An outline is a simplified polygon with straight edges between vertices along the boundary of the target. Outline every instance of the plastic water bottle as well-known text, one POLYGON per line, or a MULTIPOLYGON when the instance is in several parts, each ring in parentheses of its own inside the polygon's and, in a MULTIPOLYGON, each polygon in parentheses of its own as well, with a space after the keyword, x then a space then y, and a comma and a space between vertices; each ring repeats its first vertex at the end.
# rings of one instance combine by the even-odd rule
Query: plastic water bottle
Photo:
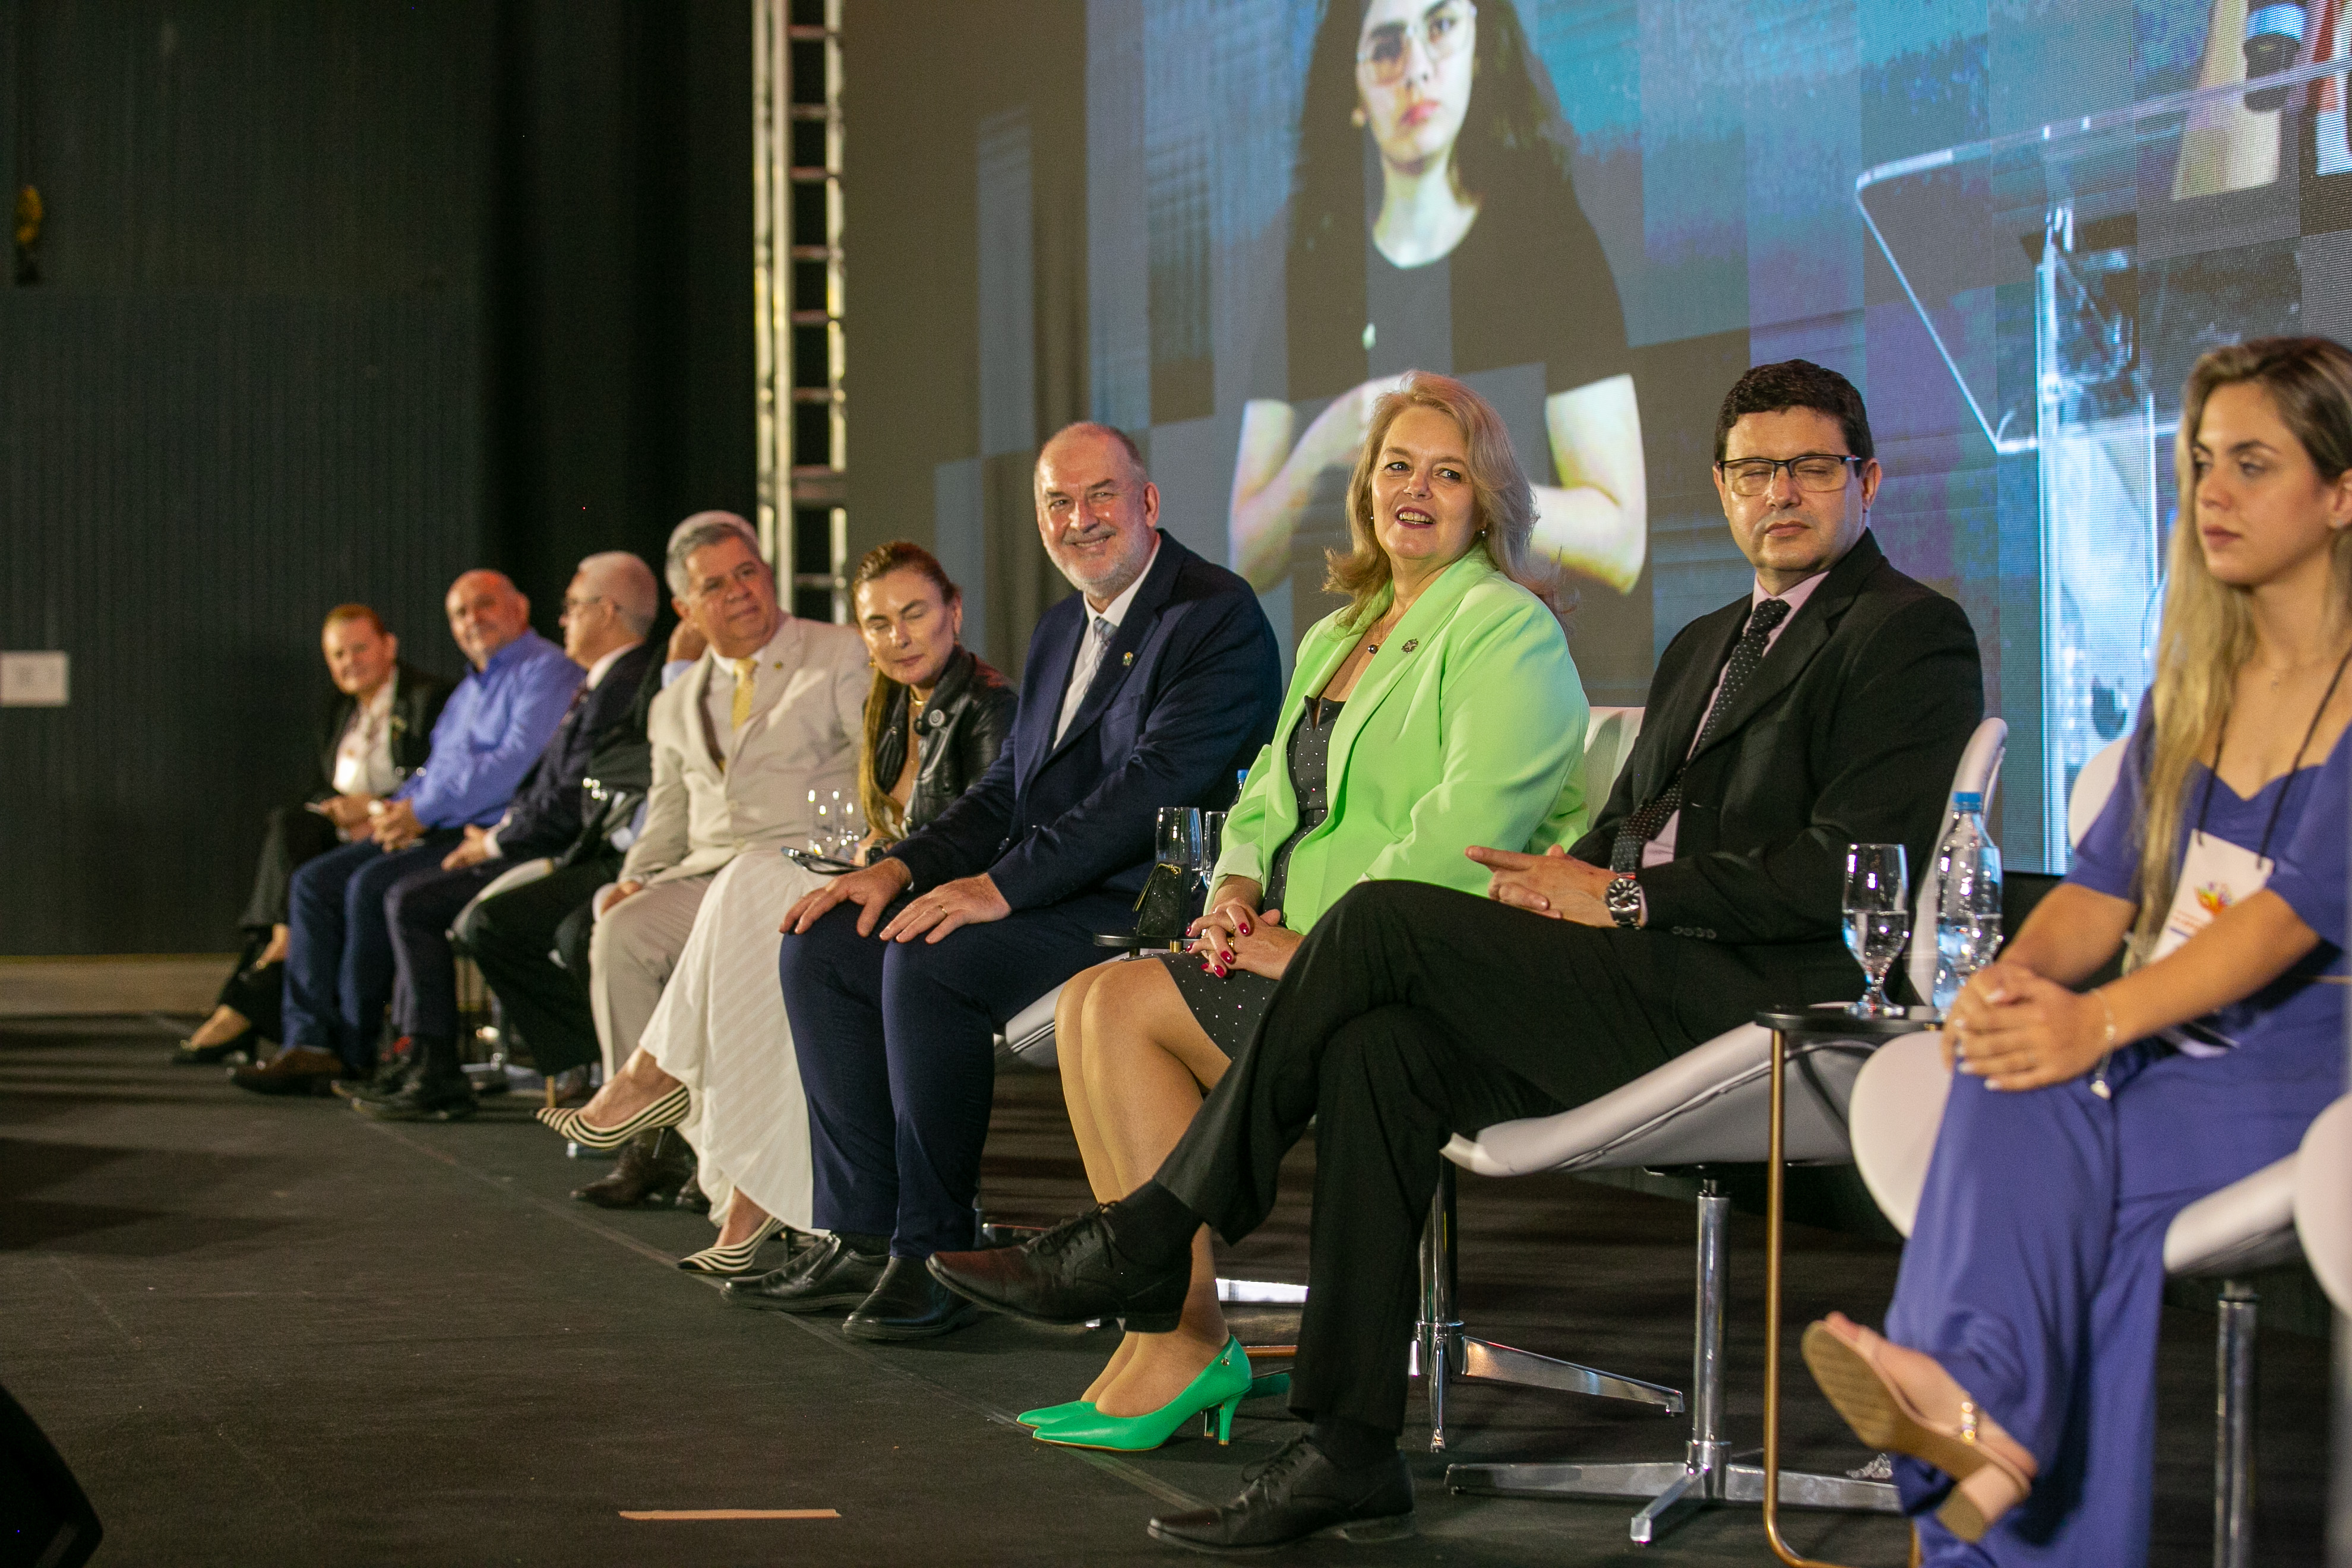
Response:
POLYGON ((1937 921, 1937 956, 1932 1002, 1938 1014, 1948 1012, 1968 976, 1992 961, 2002 941, 2001 873, 2000 853, 1985 828, 1982 795, 1962 792, 1953 796, 1954 818, 1937 846, 1934 858, 1941 891, 1937 921))

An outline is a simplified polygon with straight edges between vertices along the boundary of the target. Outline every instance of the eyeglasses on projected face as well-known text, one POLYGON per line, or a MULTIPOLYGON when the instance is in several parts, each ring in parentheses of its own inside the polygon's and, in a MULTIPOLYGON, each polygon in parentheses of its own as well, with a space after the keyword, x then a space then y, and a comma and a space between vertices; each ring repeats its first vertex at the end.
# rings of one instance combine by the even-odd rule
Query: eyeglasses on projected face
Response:
POLYGON ((1389 87, 1400 80, 1405 72, 1412 42, 1418 38, 1425 58, 1433 65, 1459 54, 1475 37, 1475 5, 1469 0, 1440 0, 1427 8, 1418 19, 1384 24, 1371 28, 1362 38, 1357 55, 1359 66, 1366 68, 1376 86, 1389 87))
POLYGON ((1849 472, 1866 460, 1851 455, 1802 454, 1788 459, 1746 458, 1716 465, 1732 493, 1744 497, 1759 496, 1771 487, 1780 469, 1786 468, 1800 489, 1813 492, 1832 492, 1844 487, 1849 472))

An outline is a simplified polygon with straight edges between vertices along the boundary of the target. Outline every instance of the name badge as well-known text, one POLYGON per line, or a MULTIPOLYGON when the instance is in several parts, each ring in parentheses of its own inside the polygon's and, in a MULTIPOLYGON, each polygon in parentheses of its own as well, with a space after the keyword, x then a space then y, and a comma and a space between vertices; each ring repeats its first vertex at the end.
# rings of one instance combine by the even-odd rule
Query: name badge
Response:
MULTIPOLYGON (((2238 845, 2195 829, 2191 834, 2171 905, 2149 963, 2165 958, 2207 927, 2223 910, 2263 889, 2274 868, 2274 862, 2238 845)), ((2163 1037, 2188 1056, 2216 1057, 2237 1043, 2200 1022, 2162 1031, 2163 1037)))

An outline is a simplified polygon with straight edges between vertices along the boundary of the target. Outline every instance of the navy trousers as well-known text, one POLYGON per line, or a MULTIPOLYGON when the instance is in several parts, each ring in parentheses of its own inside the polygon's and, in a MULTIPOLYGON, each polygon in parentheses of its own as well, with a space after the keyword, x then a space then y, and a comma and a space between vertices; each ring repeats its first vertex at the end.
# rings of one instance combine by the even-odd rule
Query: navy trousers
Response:
POLYGON ((394 956, 383 903, 393 884, 410 873, 436 866, 463 836, 456 830, 436 830, 408 848, 389 855, 367 840, 342 846, 310 860, 295 872, 289 889, 289 941, 284 997, 285 1045, 333 1051, 355 1072, 371 1068, 394 977, 394 956))
POLYGON ((384 916, 392 942, 394 965, 392 1016, 394 1034, 454 1039, 457 1026, 454 956, 447 935, 448 926, 479 890, 513 868, 513 862, 495 858, 484 864, 451 871, 441 870, 437 863, 401 877, 384 895, 384 916))
POLYGON ((2164 1232, 2188 1204, 2294 1152, 2313 1118, 2343 1090, 2344 1043, 2331 1033, 2279 1034, 2214 1058, 2192 1058, 2147 1043, 2116 1053, 2108 1076, 2113 1099, 2096 1097, 2084 1078, 2031 1091, 1993 1092, 1969 1076, 1955 1077, 1885 1327, 1890 1340, 1929 1353, 2038 1460, 2033 1493, 1975 1546, 1956 1538, 1931 1516, 1950 1489, 1948 1479, 1916 1460, 1897 1459, 1895 1482, 1921 1535, 1924 1562, 1943 1568, 2095 1568, 2146 1561, 2151 1523, 2156 1413, 2155 1359, 2161 1309, 2164 1232))
POLYGON ((916 1258, 976 1245, 972 1209, 992 1099, 994 1033, 1017 1012, 1107 953, 1091 941, 1096 933, 1133 929, 1132 898, 1123 894, 1091 893, 993 922, 960 929, 940 942, 883 942, 856 935, 857 906, 838 906, 803 936, 785 936, 779 958, 780 977, 809 1109, 814 1162, 814 1222, 819 1228, 891 1236, 892 1256, 916 1258))

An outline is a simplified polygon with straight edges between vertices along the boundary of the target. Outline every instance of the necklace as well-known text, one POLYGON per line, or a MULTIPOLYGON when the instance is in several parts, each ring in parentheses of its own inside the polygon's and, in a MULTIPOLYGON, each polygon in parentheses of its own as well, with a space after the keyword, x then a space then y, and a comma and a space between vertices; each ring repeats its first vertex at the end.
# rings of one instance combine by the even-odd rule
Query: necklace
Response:
POLYGON ((1383 640, 1393 630, 1395 622, 1402 618, 1393 607, 1371 628, 1363 646, 1363 650, 1367 657, 1376 655, 1383 640))

